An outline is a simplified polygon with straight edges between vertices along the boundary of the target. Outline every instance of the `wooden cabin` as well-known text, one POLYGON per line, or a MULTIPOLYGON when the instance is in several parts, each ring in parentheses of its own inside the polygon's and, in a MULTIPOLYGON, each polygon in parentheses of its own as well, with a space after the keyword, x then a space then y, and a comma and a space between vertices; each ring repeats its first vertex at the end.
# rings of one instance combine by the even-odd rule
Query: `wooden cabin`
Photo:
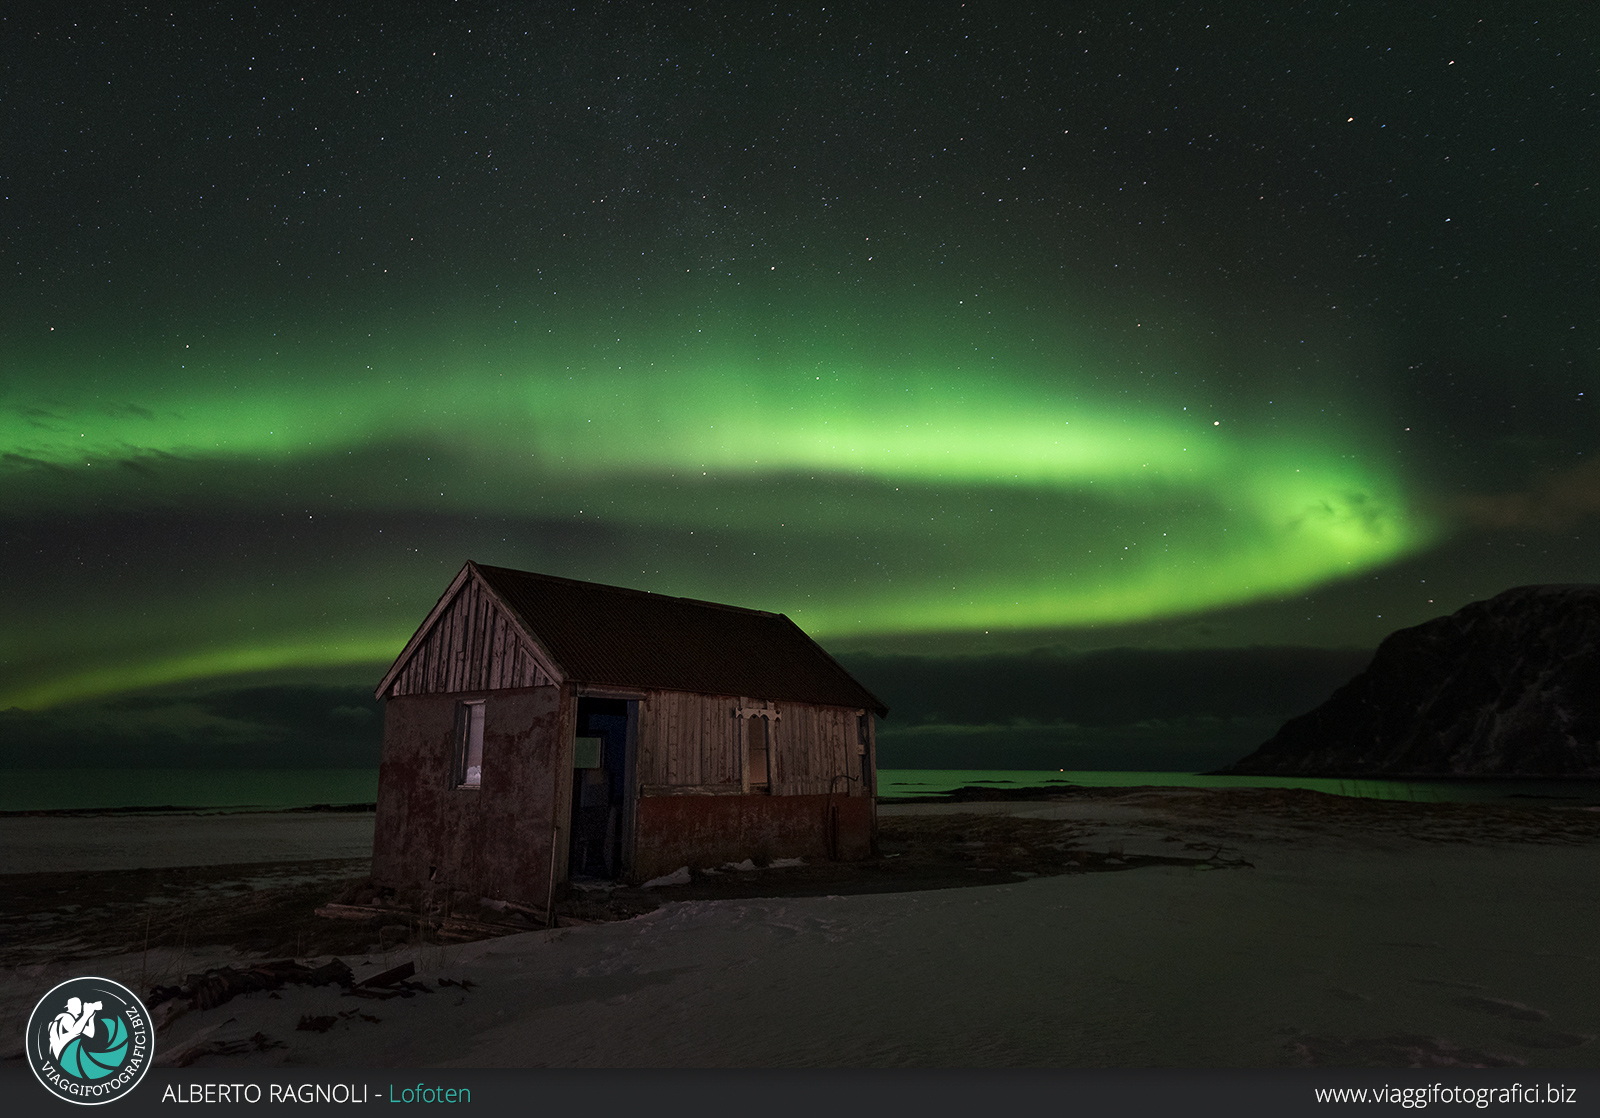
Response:
POLYGON ((383 678, 376 694, 386 704, 373 865, 374 883, 395 888, 436 886, 542 907, 574 877, 642 882, 684 866, 700 868, 767 858, 860 859, 871 854, 875 827, 875 723, 888 709, 784 615, 467 562, 383 678))

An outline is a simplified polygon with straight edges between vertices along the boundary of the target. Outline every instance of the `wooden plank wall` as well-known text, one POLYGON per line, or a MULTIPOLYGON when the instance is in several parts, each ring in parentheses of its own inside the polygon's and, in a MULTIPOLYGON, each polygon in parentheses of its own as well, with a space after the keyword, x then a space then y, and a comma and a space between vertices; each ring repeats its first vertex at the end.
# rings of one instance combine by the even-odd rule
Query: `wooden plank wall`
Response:
POLYGON ((469 579, 396 678, 393 695, 450 693, 549 685, 554 682, 534 657, 533 651, 495 600, 476 579, 469 579))
MULTIPOLYGON (((735 711, 762 705, 758 702, 734 697, 651 690, 640 705, 638 736, 638 780, 645 786, 728 786, 737 790, 742 780, 742 743, 735 711)), ((857 710, 781 702, 775 704, 780 713, 771 735, 771 792, 782 795, 839 793, 868 794, 859 781, 846 779, 860 771, 856 752, 857 710)))
POLYGON ((638 771, 640 784, 669 785, 739 785, 741 776, 735 745, 736 729, 733 712, 739 704, 738 698, 667 691, 650 691, 640 705, 638 733, 638 771))
POLYGON ((863 794, 859 782, 846 779, 854 768, 857 711, 842 708, 779 703, 780 712, 773 750, 776 761, 772 790, 773 794, 796 795, 836 793, 863 794))

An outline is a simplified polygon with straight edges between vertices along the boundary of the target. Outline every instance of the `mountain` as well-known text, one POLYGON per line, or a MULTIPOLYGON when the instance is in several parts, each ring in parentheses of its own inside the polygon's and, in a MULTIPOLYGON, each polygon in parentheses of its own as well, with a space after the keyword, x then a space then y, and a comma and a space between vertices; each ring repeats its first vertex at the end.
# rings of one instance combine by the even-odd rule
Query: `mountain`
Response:
POLYGON ((1600 585, 1519 586, 1454 613, 1392 634, 1379 645, 1369 666, 1319 707, 1284 724, 1274 736, 1253 753, 1221 771, 1225 773, 1318 776, 1600 776, 1600 585))

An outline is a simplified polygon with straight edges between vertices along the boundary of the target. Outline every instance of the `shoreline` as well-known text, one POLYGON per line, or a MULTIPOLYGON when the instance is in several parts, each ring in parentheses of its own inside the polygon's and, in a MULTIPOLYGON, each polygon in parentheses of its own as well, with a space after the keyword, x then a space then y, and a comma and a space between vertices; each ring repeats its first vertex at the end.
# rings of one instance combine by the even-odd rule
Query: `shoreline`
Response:
POLYGON ((0 811, 0 819, 42 817, 127 816, 146 815, 224 815, 247 814, 320 813, 376 813, 376 802, 342 804, 315 804, 299 806, 228 805, 168 805, 25 809, 0 811))
MULTIPOLYGON (((46 815, 342 811, 371 810, 376 797, 377 770, 123 770, 96 772, 73 770, 0 770, 0 819, 46 815)), ((1530 776, 1333 776, 1222 776, 1180 771, 879 769, 879 803, 932 801, 987 788, 1014 794, 1085 794, 1111 789, 1158 788, 1298 788, 1360 798, 1469 801, 1550 796, 1600 803, 1600 778, 1553 778, 1530 776)))

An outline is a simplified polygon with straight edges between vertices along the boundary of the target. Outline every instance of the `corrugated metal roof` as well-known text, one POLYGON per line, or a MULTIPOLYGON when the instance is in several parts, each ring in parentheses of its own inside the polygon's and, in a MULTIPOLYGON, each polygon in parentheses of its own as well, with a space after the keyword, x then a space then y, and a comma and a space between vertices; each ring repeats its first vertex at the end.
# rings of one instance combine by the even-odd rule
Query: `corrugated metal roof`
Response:
POLYGON ((478 564, 469 564, 552 656, 569 680, 595 685, 722 694, 870 709, 882 716, 889 710, 785 615, 478 564))

